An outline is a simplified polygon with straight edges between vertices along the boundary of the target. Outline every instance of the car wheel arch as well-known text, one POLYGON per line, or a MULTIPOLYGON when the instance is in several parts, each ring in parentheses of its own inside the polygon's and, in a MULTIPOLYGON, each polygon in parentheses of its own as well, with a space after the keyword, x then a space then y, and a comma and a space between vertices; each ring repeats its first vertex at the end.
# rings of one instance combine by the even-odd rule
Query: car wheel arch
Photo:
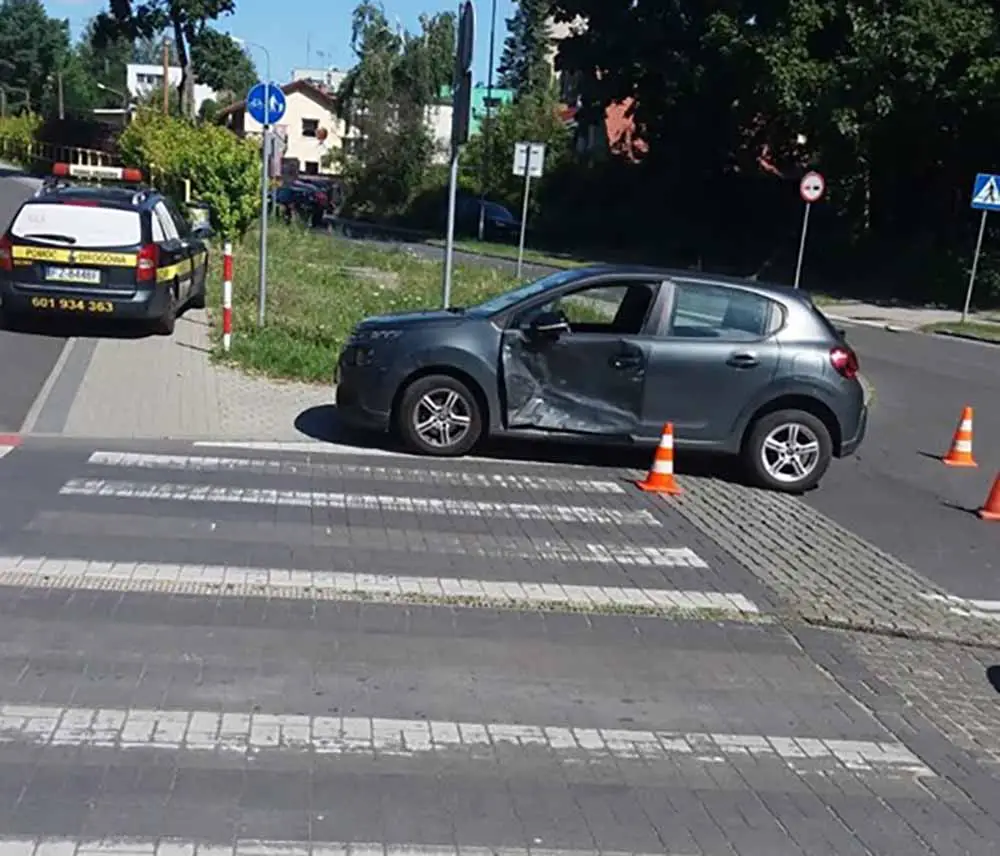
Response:
POLYGON ((833 447, 835 457, 840 457, 842 438, 842 430, 838 419, 831 407, 818 398, 800 393, 787 393, 770 400, 755 410, 744 426, 741 439, 741 449, 744 447, 752 432, 756 423, 763 417, 771 413, 787 410, 797 410, 812 414, 822 422, 828 431, 833 447))
POLYGON ((492 415, 487 395, 481 384, 472 374, 452 365, 441 365, 433 364, 420 367, 406 376, 399 384, 393 397, 390 414, 391 424, 395 425, 399 415, 399 408, 406 390, 421 378, 436 375, 444 375, 452 378, 464 384, 474 396, 480 409, 484 434, 489 431, 492 415))

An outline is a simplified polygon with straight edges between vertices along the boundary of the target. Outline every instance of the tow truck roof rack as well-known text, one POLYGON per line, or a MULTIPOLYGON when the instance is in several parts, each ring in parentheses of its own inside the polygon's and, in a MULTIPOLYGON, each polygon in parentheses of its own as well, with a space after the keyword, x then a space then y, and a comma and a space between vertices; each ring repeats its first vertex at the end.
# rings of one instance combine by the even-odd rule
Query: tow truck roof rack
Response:
POLYGON ((70 178, 94 181, 99 185, 103 182, 115 182, 124 189, 135 189, 131 201, 134 206, 140 204, 148 198, 153 189, 143 185, 143 172, 135 168, 62 163, 54 163, 51 175, 44 178, 42 186, 33 194, 37 197, 76 185, 70 178))

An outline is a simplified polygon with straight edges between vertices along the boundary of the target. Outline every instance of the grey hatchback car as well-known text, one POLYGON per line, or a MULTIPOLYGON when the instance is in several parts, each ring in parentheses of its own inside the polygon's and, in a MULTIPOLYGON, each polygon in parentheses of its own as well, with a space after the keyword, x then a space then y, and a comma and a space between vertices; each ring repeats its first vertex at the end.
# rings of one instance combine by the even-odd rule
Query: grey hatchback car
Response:
POLYGON ((853 454, 865 435, 868 413, 855 352, 804 292, 732 278, 639 267, 599 266, 557 272, 471 307, 387 315, 365 319, 356 327, 340 355, 335 377, 338 414, 349 427, 396 432, 411 451, 438 456, 465 455, 487 435, 584 439, 655 444, 665 423, 673 422, 677 447, 741 455, 752 477, 764 487, 798 493, 817 486, 833 458, 853 454))

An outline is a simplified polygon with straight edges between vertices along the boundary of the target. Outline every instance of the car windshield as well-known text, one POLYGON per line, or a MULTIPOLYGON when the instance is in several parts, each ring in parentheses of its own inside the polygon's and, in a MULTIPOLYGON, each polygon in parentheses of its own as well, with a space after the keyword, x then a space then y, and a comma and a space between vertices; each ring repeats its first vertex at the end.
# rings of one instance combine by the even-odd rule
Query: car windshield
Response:
POLYGON ((573 280, 579 273, 574 270, 562 270, 525 284, 511 291, 499 295, 484 302, 471 307, 470 311, 484 315, 492 315, 505 310, 528 298, 543 293, 547 290, 560 286, 573 280))

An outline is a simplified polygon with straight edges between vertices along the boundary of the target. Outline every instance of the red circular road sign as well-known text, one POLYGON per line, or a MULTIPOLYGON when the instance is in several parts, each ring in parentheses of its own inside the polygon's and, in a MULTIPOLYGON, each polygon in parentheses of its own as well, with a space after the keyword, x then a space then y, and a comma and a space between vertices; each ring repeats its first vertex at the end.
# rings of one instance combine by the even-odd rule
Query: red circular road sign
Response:
POLYGON ((825 191, 825 180, 821 174, 813 171, 808 173, 801 179, 799 187, 802 200, 807 203, 815 203, 822 197, 825 191))

